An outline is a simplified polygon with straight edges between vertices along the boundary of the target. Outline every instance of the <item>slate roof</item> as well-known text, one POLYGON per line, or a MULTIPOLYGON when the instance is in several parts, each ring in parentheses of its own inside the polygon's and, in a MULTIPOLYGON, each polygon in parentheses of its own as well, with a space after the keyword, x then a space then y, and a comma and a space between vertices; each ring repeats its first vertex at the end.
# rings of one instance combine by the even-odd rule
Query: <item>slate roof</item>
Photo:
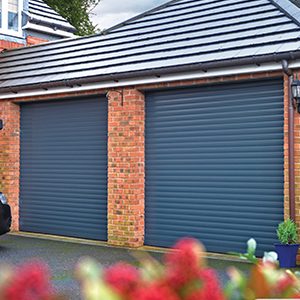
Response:
MULTIPOLYGON (((9 50, 0 56, 0 93, 12 91, 16 92, 22 90, 57 87, 66 85, 70 86, 107 80, 118 80, 124 78, 138 78, 142 76, 157 76, 179 72, 195 70, 205 70, 209 68, 231 67, 240 64, 249 64, 286 59, 290 60, 300 58, 300 9, 287 0, 174 0, 110 29, 98 35, 87 37, 63 40, 34 46, 9 50)), ((32 3, 39 0, 31 0, 32 3)))
POLYGON ((42 25, 53 28, 58 29, 69 32, 77 32, 76 28, 72 26, 69 22, 56 12, 44 2, 40 0, 29 0, 28 3, 28 12, 29 22, 35 24, 42 25))

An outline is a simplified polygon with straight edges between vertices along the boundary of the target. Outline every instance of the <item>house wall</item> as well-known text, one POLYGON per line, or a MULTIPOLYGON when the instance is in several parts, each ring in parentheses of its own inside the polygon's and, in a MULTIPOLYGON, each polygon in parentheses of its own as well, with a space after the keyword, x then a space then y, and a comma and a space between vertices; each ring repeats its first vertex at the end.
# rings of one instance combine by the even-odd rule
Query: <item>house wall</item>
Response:
POLYGON ((0 117, 3 121, 3 128, 0 132, 0 171, 1 169, 0 178, 0 189, 4 194, 8 196, 8 200, 11 207, 13 217, 12 226, 12 230, 18 230, 19 222, 19 174, 20 164, 19 159, 20 145, 19 141, 20 133, 20 111, 18 106, 9 101, 0 101, 0 117))
MULTIPOLYGON (((145 190, 145 98, 143 93, 137 90, 152 89, 166 87, 190 86, 208 83, 232 81, 255 78, 260 78, 285 75, 280 71, 268 72, 216 77, 163 83, 133 86, 121 87, 109 93, 108 100, 108 232, 108 243, 112 245, 134 247, 142 246, 144 241, 144 212, 145 190)), ((1 146, 0 159, 2 173, 1 188, 9 200, 13 213, 13 230, 18 230, 19 194, 19 167, 20 119, 19 106, 12 103, 19 103, 23 101, 37 101, 74 96, 82 96, 90 94, 106 94, 110 89, 103 89, 85 92, 67 93, 48 96, 29 97, 22 99, 15 98, 8 101, 0 100, 0 117, 4 122, 4 127, 0 134, 0 142, 1 146)), ((285 156, 284 165, 285 186, 284 193, 284 213, 286 218, 289 214, 288 158, 288 77, 284 76, 284 152, 285 156)), ((296 207, 296 222, 300 224, 300 116, 295 111, 295 149, 296 207)))

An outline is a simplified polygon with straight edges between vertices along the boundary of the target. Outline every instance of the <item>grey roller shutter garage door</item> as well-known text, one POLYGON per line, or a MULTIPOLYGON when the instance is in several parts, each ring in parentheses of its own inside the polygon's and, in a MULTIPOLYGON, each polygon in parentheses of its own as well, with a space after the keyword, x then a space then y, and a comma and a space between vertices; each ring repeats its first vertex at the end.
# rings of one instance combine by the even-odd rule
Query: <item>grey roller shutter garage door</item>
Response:
POLYGON ((277 240, 275 231, 278 223, 283 220, 283 165, 284 161, 283 144, 283 81, 281 77, 271 80, 264 80, 210 85, 197 88, 159 91, 148 93, 146 97, 146 227, 145 245, 170 246, 176 239, 189 235, 201 240, 206 246, 208 251, 219 252, 235 251, 246 252, 246 241, 252 237, 258 241, 258 255, 262 254, 264 250, 274 250, 273 245, 277 240))
POLYGON ((107 101, 104 97, 99 99, 91 98, 76 100, 23 104, 21 108, 21 150, 20 161, 21 165, 20 174, 20 230, 25 231, 103 240, 107 240, 107 105, 107 101))

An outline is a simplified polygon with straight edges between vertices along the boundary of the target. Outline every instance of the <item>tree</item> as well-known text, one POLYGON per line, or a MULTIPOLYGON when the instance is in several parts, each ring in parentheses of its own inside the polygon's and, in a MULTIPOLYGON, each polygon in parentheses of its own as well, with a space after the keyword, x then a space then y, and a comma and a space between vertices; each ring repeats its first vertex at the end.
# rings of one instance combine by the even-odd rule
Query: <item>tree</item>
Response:
POLYGON ((97 33, 99 30, 95 28, 90 19, 90 15, 92 11, 98 4, 102 0, 63 0, 65 1, 59 0, 45 0, 43 1, 58 13, 77 29, 78 31, 77 35, 83 36, 97 33))

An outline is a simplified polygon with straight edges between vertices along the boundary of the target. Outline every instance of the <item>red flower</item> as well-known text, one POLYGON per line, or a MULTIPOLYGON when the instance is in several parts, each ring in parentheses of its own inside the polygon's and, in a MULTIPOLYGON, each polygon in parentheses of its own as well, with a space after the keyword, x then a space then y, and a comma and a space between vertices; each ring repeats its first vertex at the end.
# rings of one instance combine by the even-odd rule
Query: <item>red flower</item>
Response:
POLYGON ((133 295, 139 283, 139 279, 140 275, 137 269, 127 264, 121 263, 113 265, 107 268, 104 274, 104 282, 111 286, 113 289, 125 299, 132 299, 133 295))
POLYGON ((48 266, 42 262, 35 260, 31 260, 33 261, 28 261, 24 264, 17 267, 8 285, 4 289, 3 293, 4 299, 11 300, 45 300, 54 299, 54 288, 51 283, 50 278, 50 272, 48 266))
POLYGON ((190 238, 184 238, 177 243, 174 247, 174 251, 165 255, 166 271, 166 276, 169 283, 174 289, 179 290, 185 285, 194 280, 198 278, 199 270, 203 264, 203 256, 204 248, 197 240, 190 238))
POLYGON ((188 300, 223 300, 225 299, 223 295, 221 285, 219 281, 218 276, 215 270, 209 267, 203 267, 199 272, 199 279, 201 283, 201 287, 197 289, 192 289, 190 293, 185 299, 188 300))
POLYGON ((180 299, 177 294, 176 294, 172 288, 165 284, 157 282, 156 282, 148 286, 143 288, 139 290, 136 294, 134 298, 136 300, 180 300, 180 299))
POLYGON ((287 273, 285 273, 285 276, 280 278, 276 283, 275 289, 275 293, 277 297, 278 296, 282 293, 289 288, 293 288, 294 286, 294 281, 291 276, 287 273))

